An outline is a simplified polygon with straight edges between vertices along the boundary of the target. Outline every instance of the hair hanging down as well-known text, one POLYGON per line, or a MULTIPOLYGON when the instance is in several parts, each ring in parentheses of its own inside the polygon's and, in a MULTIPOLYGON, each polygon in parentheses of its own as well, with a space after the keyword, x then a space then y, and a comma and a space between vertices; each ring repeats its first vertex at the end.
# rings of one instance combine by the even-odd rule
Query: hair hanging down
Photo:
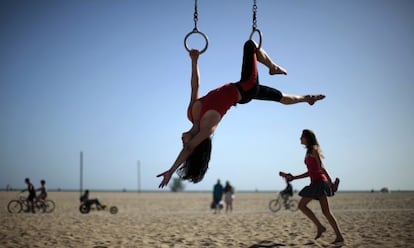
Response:
POLYGON ((191 182, 196 183, 200 182, 203 178, 208 168, 208 165, 210 158, 212 146, 211 138, 209 137, 200 143, 194 150, 183 165, 176 171, 179 177, 184 180, 188 180, 191 182))

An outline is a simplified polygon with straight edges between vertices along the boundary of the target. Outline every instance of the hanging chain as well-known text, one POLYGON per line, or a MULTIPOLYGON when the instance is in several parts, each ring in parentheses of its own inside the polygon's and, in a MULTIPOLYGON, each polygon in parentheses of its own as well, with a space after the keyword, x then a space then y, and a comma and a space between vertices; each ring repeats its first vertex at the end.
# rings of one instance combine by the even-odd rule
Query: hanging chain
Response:
POLYGON ((185 36, 184 41, 184 46, 187 51, 189 52, 192 50, 188 47, 187 43, 187 39, 193 34, 197 34, 200 35, 204 38, 205 42, 205 46, 204 47, 200 52, 200 54, 204 53, 207 50, 208 46, 208 39, 207 35, 202 32, 198 30, 197 25, 198 19, 197 0, 195 0, 194 11, 194 29, 185 36))
POLYGON ((197 4, 197 0, 195 0, 194 15, 194 31, 198 31, 197 27, 198 15, 197 4))
POLYGON ((256 20, 257 7, 256 0, 254 0, 253 9, 252 7, 253 13, 253 21, 252 28, 253 30, 257 29, 257 18, 256 20))
POLYGON ((258 33, 259 37, 258 48, 259 49, 261 48, 262 40, 262 35, 261 31, 257 28, 257 0, 254 0, 253 3, 253 9, 252 7, 253 15, 252 31, 249 38, 251 41, 253 36, 256 33, 258 33))

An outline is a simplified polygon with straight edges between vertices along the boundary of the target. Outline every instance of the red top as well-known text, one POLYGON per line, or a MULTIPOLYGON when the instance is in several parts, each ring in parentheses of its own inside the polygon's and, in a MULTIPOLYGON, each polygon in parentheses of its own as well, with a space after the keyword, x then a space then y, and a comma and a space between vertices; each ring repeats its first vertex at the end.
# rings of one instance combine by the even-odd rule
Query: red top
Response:
POLYGON ((316 184, 323 181, 327 182, 328 180, 322 169, 322 168, 318 163, 317 158, 307 155, 305 158, 305 163, 307 167, 311 181, 311 185, 316 184))
MULTIPOLYGON (((236 105, 239 100, 239 92, 237 88, 234 83, 229 83, 211 91, 206 95, 197 100, 201 101, 200 121, 203 116, 208 110, 214 110, 218 112, 222 117, 228 110, 232 106, 236 105)), ((191 116, 191 121, 193 121, 193 117, 191 116)))

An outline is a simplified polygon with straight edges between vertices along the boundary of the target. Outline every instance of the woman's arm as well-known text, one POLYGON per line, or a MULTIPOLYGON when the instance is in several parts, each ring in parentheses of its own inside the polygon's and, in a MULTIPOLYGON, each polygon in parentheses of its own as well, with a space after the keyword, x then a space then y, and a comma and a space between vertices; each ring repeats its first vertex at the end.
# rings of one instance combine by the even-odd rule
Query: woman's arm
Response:
POLYGON ((198 125, 194 124, 193 124, 191 129, 188 131, 183 133, 182 135, 182 139, 183 145, 187 144, 199 131, 199 129, 198 125))
POLYGON ((198 65, 199 51, 197 50, 192 50, 190 51, 191 63, 192 70, 191 81, 191 102, 192 102, 198 99, 200 75, 198 65))
POLYGON ((214 127, 210 129, 206 129, 205 131, 201 131, 192 138, 189 142, 185 144, 170 169, 156 176, 159 177, 164 177, 162 181, 159 186, 159 188, 162 188, 166 186, 170 180, 173 174, 180 166, 182 164, 186 161, 189 156, 193 151, 195 147, 199 145, 202 141, 211 136, 211 135, 214 131, 214 127))
POLYGON ((328 173, 324 166, 323 165, 322 161, 318 152, 317 151, 313 151, 312 154, 312 156, 314 156, 322 171, 325 175, 327 178, 329 183, 332 184, 332 182, 331 178, 328 173))
POLYGON ((327 171, 321 163, 321 168, 323 172, 326 176, 328 180, 329 183, 332 184, 332 180, 327 171))
MULTIPOLYGON (((185 162, 196 146, 201 143, 201 136, 206 135, 199 133, 199 127, 193 124, 192 128, 188 131, 182 134, 183 147, 170 169, 156 176, 159 177, 164 176, 162 181, 159 186, 161 188, 165 187, 168 183, 171 178, 172 174, 178 169, 181 164, 185 162)), ((199 78, 198 59, 200 54, 198 50, 191 50, 189 54, 191 59, 191 71, 192 69, 191 78, 191 91, 190 102, 188 107, 187 114, 190 120, 192 108, 193 103, 198 99, 199 91, 199 78)))
POLYGON ((191 76, 191 91, 190 102, 188 106, 188 115, 189 119, 190 119, 192 108, 193 103, 199 98, 199 84, 200 80, 199 79, 200 77, 198 65, 199 51, 197 50, 190 50, 191 66, 192 71, 191 76))
POLYGON ((298 179, 304 178, 309 176, 309 173, 308 172, 295 176, 294 177, 291 173, 279 172, 279 175, 285 178, 288 182, 298 179))
POLYGON ((305 172, 305 173, 299 175, 293 176, 292 176, 290 181, 297 180, 295 179, 300 179, 304 178, 309 177, 309 172, 305 172))

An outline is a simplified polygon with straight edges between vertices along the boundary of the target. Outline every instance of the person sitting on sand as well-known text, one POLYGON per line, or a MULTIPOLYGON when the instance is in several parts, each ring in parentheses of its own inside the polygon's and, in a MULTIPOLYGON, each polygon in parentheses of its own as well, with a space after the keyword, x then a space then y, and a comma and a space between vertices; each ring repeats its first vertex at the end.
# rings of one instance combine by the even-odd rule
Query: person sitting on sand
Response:
POLYGON ((87 205, 90 206, 93 204, 95 204, 98 209, 105 209, 106 207, 106 206, 101 204, 99 200, 97 198, 89 199, 89 190, 85 190, 84 194, 80 197, 80 200, 82 203, 87 205))

